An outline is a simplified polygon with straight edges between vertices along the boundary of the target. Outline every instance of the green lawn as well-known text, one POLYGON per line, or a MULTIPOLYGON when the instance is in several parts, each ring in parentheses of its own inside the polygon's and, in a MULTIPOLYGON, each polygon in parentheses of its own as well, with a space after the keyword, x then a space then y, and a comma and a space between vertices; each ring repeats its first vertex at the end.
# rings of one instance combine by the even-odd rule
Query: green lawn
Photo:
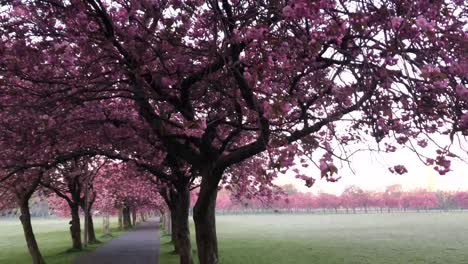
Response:
MULTIPOLYGON (((80 252, 70 252, 71 244, 69 229, 68 219, 52 218, 54 219, 33 219, 33 226, 39 246, 47 264, 65 264, 72 263, 72 260, 80 254, 87 253, 95 249, 102 244, 92 245, 80 252)), ((31 263, 20 222, 16 219, 6 220, 0 218, 0 264, 27 264, 31 263)), ((102 238, 102 218, 95 218, 95 225, 97 238, 104 243, 113 238, 111 237, 102 238)), ((112 236, 115 237, 121 234, 117 229, 117 219, 111 219, 112 231, 112 236)))
MULTIPOLYGON (((435 213, 356 214, 344 215, 263 215, 221 216, 217 217, 221 264, 312 264, 409 264, 426 263, 437 264, 468 264, 468 213, 435 213)), ((162 236, 163 243, 160 264, 168 264, 177 263, 177 257, 170 254, 171 246, 167 243, 170 238, 162 236)))

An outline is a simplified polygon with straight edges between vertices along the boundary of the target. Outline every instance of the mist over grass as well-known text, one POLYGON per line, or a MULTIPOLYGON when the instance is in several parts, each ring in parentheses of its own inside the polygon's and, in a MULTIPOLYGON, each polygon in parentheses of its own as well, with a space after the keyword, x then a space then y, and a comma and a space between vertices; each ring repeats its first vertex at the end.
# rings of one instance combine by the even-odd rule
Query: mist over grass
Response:
MULTIPOLYGON (((227 264, 344 264, 457 264, 468 263, 468 212, 450 212, 446 213, 433 212, 427 213, 356 214, 324 215, 255 215, 217 216, 220 256, 220 263, 227 264)), ((163 236, 160 263, 165 264, 177 263, 177 256, 170 254, 172 247, 168 244, 169 238, 163 236)), ((195 248, 194 232, 192 227, 192 241, 195 248)))
MULTIPOLYGON (((69 219, 57 218, 33 218, 32 222, 37 241, 42 254, 47 264, 67 264, 72 263, 73 259, 82 254, 89 253, 104 243, 123 233, 117 229, 117 218, 111 220, 112 237, 102 237, 102 218, 95 218, 96 237, 102 242, 102 244, 90 245, 81 252, 71 251, 71 240, 69 228, 69 219)), ((27 247, 20 221, 17 218, 11 219, 0 218, 0 264, 31 264, 31 259, 27 247)))

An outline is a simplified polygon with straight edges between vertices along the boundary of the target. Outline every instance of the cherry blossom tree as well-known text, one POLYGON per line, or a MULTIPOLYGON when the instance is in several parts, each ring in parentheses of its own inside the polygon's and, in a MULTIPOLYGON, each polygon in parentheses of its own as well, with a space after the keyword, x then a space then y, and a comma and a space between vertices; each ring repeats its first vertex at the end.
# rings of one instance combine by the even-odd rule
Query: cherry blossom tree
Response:
POLYGON ((342 199, 339 197, 335 195, 326 193, 321 193, 317 198, 317 202, 320 208, 327 209, 334 209, 336 213, 338 209, 340 207, 342 203, 342 199))
MULTIPOLYGON (((219 263, 215 221, 215 206, 218 186, 225 172, 235 165, 263 152, 271 153, 271 167, 290 166, 296 154, 324 149, 325 153, 318 158, 319 177, 335 182, 337 169, 332 160, 346 153, 341 147, 373 138, 386 146, 386 151, 395 151, 401 147, 426 146, 431 134, 440 133, 453 137, 461 133, 466 135, 468 126, 466 75, 465 22, 460 15, 467 10, 462 1, 393 0, 388 2, 362 1, 213 1, 152 1, 88 0, 66 1, 10 1, 0 22, 3 29, 0 41, 2 85, 7 91, 1 104, 18 104, 22 98, 33 98, 41 105, 49 105, 48 113, 42 120, 52 123, 70 109, 98 108, 104 115, 109 104, 117 102, 134 106, 134 110, 120 114, 133 117, 137 113, 160 144, 162 151, 187 163, 201 177, 200 190, 194 211, 198 256, 201 264, 219 263), (283 162, 276 162, 276 157, 284 157, 283 162)), ((432 157, 422 157, 424 162, 435 167, 442 175, 450 171, 450 159, 453 155, 449 147, 442 146, 432 157)), ((299 175, 310 187, 314 182, 313 175, 299 175)), ((407 171, 403 165, 395 165, 391 171, 401 174, 407 171)), ((90 119, 83 110, 83 120, 90 119)), ((83 147, 82 143, 66 148, 83 147)), ((67 118, 69 122, 80 122, 75 119, 67 118)), ((83 133, 80 125, 76 133, 83 133)))
POLYGON ((459 208, 468 209, 468 192, 466 191, 462 192, 457 192, 455 196, 456 203, 459 208))
POLYGON ((87 237, 90 243, 96 243, 97 241, 95 234, 91 211, 92 205, 96 198, 96 194, 92 189, 94 178, 105 162, 98 159, 80 158, 62 164, 49 171, 41 181, 41 185, 49 189, 57 196, 65 200, 70 208, 71 222, 70 230, 72 239, 72 248, 82 250, 81 231, 79 211, 81 207, 85 213, 85 217, 87 237), (89 191, 91 194, 87 195, 89 191))

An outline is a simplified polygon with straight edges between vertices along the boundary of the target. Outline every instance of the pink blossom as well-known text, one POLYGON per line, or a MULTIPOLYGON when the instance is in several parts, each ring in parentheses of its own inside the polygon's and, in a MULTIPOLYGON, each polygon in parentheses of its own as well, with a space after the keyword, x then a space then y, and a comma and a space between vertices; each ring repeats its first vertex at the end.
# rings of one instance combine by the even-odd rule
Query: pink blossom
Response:
POLYGON ((287 114, 291 109, 291 105, 287 102, 283 104, 282 103, 281 109, 284 114, 287 114))
POLYGON ((422 16, 418 16, 415 22, 416 22, 416 24, 421 30, 426 31, 432 31, 434 28, 434 24, 433 22, 429 22, 422 16))
POLYGON ((467 102, 468 102, 468 89, 463 85, 457 85, 456 88, 456 92, 459 97, 463 100, 467 102))
POLYGON ((292 7, 288 5, 287 6, 283 8, 282 12, 285 17, 293 17, 294 15, 294 11, 292 7))
POLYGON ((462 115, 460 123, 460 127, 464 129, 468 129, 468 113, 466 113, 462 115))
POLYGON ((408 171, 404 165, 397 165, 392 168, 389 168, 389 169, 392 173, 396 173, 401 175, 407 173, 408 171))
POLYGON ((92 21, 88 23, 87 29, 91 32, 95 32, 99 29, 99 25, 96 22, 92 21))
POLYGON ((399 17, 392 17, 391 19, 391 23, 392 27, 394 30, 398 30, 399 29, 401 25, 404 20, 403 18, 399 17))

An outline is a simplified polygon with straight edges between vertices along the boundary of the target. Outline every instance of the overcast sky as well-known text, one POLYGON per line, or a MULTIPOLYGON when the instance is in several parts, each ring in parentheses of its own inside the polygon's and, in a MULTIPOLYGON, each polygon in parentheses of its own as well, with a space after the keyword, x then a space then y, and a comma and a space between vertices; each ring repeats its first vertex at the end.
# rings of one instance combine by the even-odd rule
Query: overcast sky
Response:
MULTIPOLYGON (((384 190, 386 186, 394 184, 401 184, 405 190, 409 190, 417 188, 421 188, 437 190, 468 190, 468 164, 461 161, 452 161, 452 171, 442 176, 437 173, 433 168, 425 166, 411 150, 402 150, 395 153, 379 153, 361 152, 352 157, 352 161, 354 173, 346 166, 339 168, 339 174, 342 178, 337 182, 333 183, 329 183, 323 180, 317 180, 313 187, 309 188, 305 186, 303 181, 296 179, 294 173, 291 171, 279 177, 277 183, 281 185, 291 183, 295 185, 300 191, 316 193, 320 191, 331 193, 340 194, 346 186, 355 185, 367 190, 384 190), (400 164, 405 165, 409 172, 403 175, 392 174, 388 169, 388 167, 400 164)), ((315 167, 311 165, 307 172, 307 176, 313 176, 317 179, 320 179, 320 171, 315 167)), ((466 158, 467 153, 454 146, 450 149, 457 154, 466 158)), ((423 150, 425 154, 433 156, 434 148, 429 147, 423 150)))

